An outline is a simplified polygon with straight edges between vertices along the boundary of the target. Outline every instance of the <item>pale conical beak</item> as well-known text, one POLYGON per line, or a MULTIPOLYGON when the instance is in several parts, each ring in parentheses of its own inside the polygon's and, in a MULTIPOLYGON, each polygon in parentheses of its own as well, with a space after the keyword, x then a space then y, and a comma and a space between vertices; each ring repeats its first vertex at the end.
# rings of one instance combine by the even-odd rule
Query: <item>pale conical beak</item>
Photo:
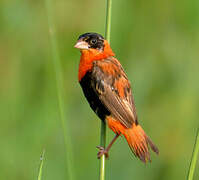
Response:
POLYGON ((78 41, 77 42, 74 47, 79 49, 82 50, 87 50, 89 45, 88 44, 87 42, 80 40, 78 41))

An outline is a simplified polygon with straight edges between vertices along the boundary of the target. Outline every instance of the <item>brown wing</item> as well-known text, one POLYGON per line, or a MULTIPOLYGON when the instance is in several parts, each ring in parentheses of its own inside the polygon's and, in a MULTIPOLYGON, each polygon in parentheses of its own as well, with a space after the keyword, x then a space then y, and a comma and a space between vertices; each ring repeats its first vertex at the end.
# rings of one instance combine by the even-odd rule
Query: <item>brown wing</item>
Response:
POLYGON ((106 107, 110 112, 113 117, 118 120, 124 125, 128 128, 132 127, 132 123, 137 123, 137 117, 134 102, 132 97, 130 84, 124 71, 121 65, 117 59, 113 58, 108 58, 110 59, 105 59, 100 61, 96 61, 93 63, 92 76, 93 80, 92 81, 92 85, 99 97, 101 101, 106 107))

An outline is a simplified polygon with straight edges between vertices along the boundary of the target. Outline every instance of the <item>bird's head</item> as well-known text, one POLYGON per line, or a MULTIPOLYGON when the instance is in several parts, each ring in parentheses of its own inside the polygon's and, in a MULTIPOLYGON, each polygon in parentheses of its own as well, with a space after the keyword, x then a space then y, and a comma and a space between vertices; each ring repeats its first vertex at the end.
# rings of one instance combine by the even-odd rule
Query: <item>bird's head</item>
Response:
POLYGON ((97 55, 99 56, 100 55, 114 56, 114 53, 113 53, 111 48, 108 42, 104 38, 102 35, 95 33, 86 33, 81 35, 80 35, 77 42, 74 47, 80 49, 80 50, 82 54, 87 53, 97 55))

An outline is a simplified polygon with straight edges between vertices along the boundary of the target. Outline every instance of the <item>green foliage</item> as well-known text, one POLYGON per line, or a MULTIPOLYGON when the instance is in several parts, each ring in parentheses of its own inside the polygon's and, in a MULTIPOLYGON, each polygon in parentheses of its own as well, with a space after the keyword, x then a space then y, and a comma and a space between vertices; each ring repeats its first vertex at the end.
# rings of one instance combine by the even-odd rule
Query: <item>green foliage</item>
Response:
MULTIPOLYGON (((106 0, 106 20, 105 33, 105 37, 110 44, 111 27, 111 21, 112 5, 112 0, 106 0)), ((102 121, 101 122, 101 140, 100 145, 105 148, 106 148, 106 123, 102 121)), ((103 155, 102 157, 101 155, 100 162, 100 174, 99 178, 100 180, 104 180, 105 178, 105 155, 103 155)))
MULTIPOLYGON (((132 86, 140 124, 160 150, 159 156, 152 155, 152 163, 145 165, 133 156, 124 138, 119 138, 111 150, 109 160, 106 161, 106 179, 125 180, 133 179, 146 180, 173 180, 186 178, 192 152, 195 133, 198 127, 199 87, 198 78, 199 56, 198 52, 199 46, 199 18, 198 1, 194 0, 186 1, 160 1, 156 0, 146 1, 127 1, 113 1, 111 41, 111 46, 124 67, 132 86)), ((49 29, 46 8, 44 1, 17 1, 0 0, 0 112, 1 116, 0 135, 1 146, 0 151, 0 179, 13 180, 20 180, 35 179, 38 175, 38 158, 43 148, 46 150, 44 167, 42 171, 42 179, 49 180, 60 179, 69 179, 69 169, 66 156, 66 148, 57 100, 57 83, 54 71, 53 58, 49 36, 49 29)), ((99 174, 99 163, 96 157, 97 151, 96 146, 99 145, 100 127, 100 121, 91 110, 83 95, 77 80, 77 76, 80 53, 73 47, 80 34, 92 31, 104 34, 105 6, 103 1, 83 0, 58 0, 52 2, 52 10, 56 31, 57 42, 63 78, 63 99, 65 115, 66 133, 70 135, 73 155, 74 173, 77 179, 96 179, 99 174)), ((107 143, 114 137, 113 133, 107 128, 107 143)), ((196 164, 194 179, 199 179, 199 164, 196 164)))
POLYGON ((64 97, 63 83, 64 83, 63 79, 63 75, 61 66, 60 61, 60 57, 57 43, 56 32, 55 33, 56 30, 53 18, 53 8, 52 1, 50 0, 46 0, 47 17, 48 21, 49 31, 50 40, 52 52, 53 65, 55 70, 56 89, 57 93, 58 101, 58 109, 61 122, 63 130, 63 133, 65 146, 67 166, 69 180, 73 180, 75 175, 73 168, 73 157, 71 145, 71 138, 69 133, 68 132, 69 127, 65 122, 66 112, 65 114, 64 97))
POLYGON ((45 150, 43 150, 43 152, 40 158, 40 163, 38 176, 38 180, 42 180, 42 176, 43 166, 44 160, 45 150))
POLYGON ((195 144, 192 157, 190 167, 188 176, 188 180, 193 180, 194 174, 196 167, 197 160, 199 159, 198 156, 199 158, 199 128, 197 132, 195 144))

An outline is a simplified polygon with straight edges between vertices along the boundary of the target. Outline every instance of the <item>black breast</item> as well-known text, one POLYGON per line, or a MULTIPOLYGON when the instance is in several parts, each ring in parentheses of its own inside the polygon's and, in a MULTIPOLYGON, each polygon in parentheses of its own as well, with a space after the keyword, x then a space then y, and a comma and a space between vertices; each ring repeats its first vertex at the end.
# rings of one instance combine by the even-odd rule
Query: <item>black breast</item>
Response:
POLYGON ((81 79, 80 84, 83 90, 85 96, 90 105, 90 106, 93 110, 100 118, 100 119, 104 121, 106 116, 109 115, 110 115, 110 113, 107 109, 103 104, 99 98, 99 97, 95 89, 94 88, 93 84, 97 84, 96 83, 94 78, 92 78, 92 72, 87 72, 85 76, 81 79))

